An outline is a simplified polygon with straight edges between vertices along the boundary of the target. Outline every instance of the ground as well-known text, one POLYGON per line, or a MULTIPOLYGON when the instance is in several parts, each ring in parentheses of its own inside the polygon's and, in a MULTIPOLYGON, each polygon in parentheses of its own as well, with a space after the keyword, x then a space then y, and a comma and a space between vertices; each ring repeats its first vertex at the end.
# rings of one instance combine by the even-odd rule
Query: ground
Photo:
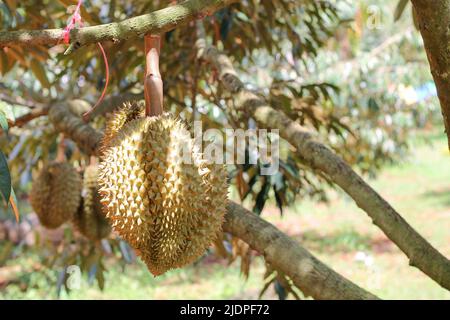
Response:
MULTIPOLYGON (((303 201, 288 210, 281 218, 275 206, 268 206, 262 215, 282 230, 292 236, 324 262, 354 282, 384 299, 450 299, 450 294, 418 270, 409 266, 405 255, 392 244, 361 210, 356 207, 351 199, 340 192, 332 192, 330 204, 320 204, 310 201, 303 201)), ((446 147, 445 135, 440 132, 424 134, 412 139, 410 156, 400 164, 386 168, 377 178, 370 181, 374 188, 394 206, 412 226, 445 255, 450 258, 450 155, 446 147)), ((209 259, 181 270, 172 271, 158 278, 153 278, 142 263, 130 265, 123 270, 113 263, 109 262, 104 291, 99 290, 95 283, 90 285, 84 281, 80 290, 75 290, 68 294, 63 292, 61 298, 66 299, 257 299, 263 284, 264 267, 261 258, 255 257, 248 281, 240 274, 238 262, 228 265, 225 260, 209 259)), ((25 292, 21 292, 17 284, 0 289, 0 298, 56 298, 56 288, 48 288, 48 282, 39 271, 29 275, 34 285, 25 292)), ((276 299, 275 290, 269 289, 263 298, 276 299)), ((22 257, 8 264, 18 264, 22 257)))

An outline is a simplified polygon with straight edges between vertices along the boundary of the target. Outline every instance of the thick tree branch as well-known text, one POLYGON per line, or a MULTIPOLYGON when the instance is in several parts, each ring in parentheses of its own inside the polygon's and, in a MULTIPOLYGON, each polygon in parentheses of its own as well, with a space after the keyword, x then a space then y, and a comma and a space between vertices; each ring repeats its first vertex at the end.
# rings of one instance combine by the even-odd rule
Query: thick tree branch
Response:
POLYGON ((423 38, 432 75, 435 82, 439 98, 448 140, 448 144, 450 149, 450 1, 446 0, 412 0, 413 5, 419 22, 419 28, 423 38))
POLYGON ((200 37, 196 44, 199 56, 209 62, 219 73, 219 79, 223 85, 234 97, 236 111, 254 118, 260 127, 268 129, 278 129, 281 136, 295 147, 298 155, 313 168, 317 169, 328 175, 331 179, 351 196, 359 207, 365 211, 372 219, 374 224, 378 226, 409 258, 411 265, 417 267, 438 283, 445 288, 450 289, 450 261, 440 253, 407 223, 393 207, 374 190, 341 158, 330 149, 316 140, 313 134, 289 118, 282 112, 276 110, 267 104, 265 100, 251 91, 247 90, 237 74, 229 58, 214 47, 206 45, 201 26, 199 25, 200 37))
MULTIPOLYGON (((263 254, 266 260, 276 268, 288 275, 304 293, 316 299, 377 299, 377 297, 366 291, 331 269, 294 241, 275 227, 234 202, 230 202, 225 217, 224 230, 243 240, 256 250, 263 254)), ((101 133, 82 121, 78 113, 73 112, 74 107, 78 110, 83 101, 79 100, 71 100, 68 105, 60 104, 50 107, 49 118, 57 130, 63 132, 67 138, 71 139, 84 151, 90 155, 99 155, 98 147, 102 137, 101 133)))
POLYGON ((29 44, 38 45, 52 45, 56 44, 62 40, 63 36, 63 29, 48 29, 44 30, 29 30, 7 31, 0 31, 0 47, 5 46, 18 44, 25 45, 31 45, 29 44))
POLYGON ((79 117, 83 110, 85 102, 81 100, 71 100, 68 104, 60 103, 51 107, 49 111, 49 119, 53 124, 55 128, 77 143, 78 147, 84 152, 89 155, 95 155, 99 156, 100 152, 98 147, 103 134, 87 124, 79 117), (76 109, 80 110, 74 112, 76 109))
MULTIPOLYGON (((116 42, 136 37, 142 37, 148 33, 156 34, 166 32, 178 26, 211 14, 238 0, 190 0, 147 14, 108 24, 87 27, 71 30, 70 37, 71 44, 66 52, 69 53, 75 49, 88 44, 111 40, 116 42)), ((45 44, 54 45, 61 41, 63 33, 63 29, 51 29, 49 30, 42 30, 4 31, 0 32, 0 47, 12 44, 16 45, 20 44, 24 45, 33 44, 45 44)))
MULTIPOLYGON (((86 119, 88 121, 97 116, 102 115, 113 112, 118 106, 122 105, 125 101, 138 100, 143 99, 143 94, 133 93, 123 93, 123 94, 111 96, 103 100, 89 115, 86 119)), ((32 110, 23 115, 16 118, 15 121, 9 121, 9 126, 11 127, 15 126, 20 127, 24 125, 34 119, 39 117, 48 115, 50 107, 50 105, 46 105, 40 106, 43 104, 37 104, 38 106, 32 107, 31 102, 29 106, 32 110)), ((73 100, 68 104, 76 109, 80 109, 72 111, 77 114, 81 112, 86 112, 91 107, 87 107, 86 102, 79 100, 73 100)), ((2 100, 12 104, 19 104, 23 105, 24 102, 20 103, 12 99, 4 99, 0 97, 2 100)))
POLYGON ((254 249, 264 255, 265 260, 271 264, 274 268, 288 275, 297 287, 301 289, 303 293, 316 299, 376 299, 376 297, 362 289, 331 269, 316 258, 309 252, 295 241, 288 237, 274 226, 236 203, 230 201, 225 219, 223 227, 225 231, 230 233, 246 242, 254 249))

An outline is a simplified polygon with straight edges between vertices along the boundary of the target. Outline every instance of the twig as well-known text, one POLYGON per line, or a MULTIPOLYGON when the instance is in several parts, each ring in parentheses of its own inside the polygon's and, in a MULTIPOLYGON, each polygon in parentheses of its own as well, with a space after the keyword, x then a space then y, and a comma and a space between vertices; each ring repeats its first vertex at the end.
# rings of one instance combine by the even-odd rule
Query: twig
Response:
POLYGON ((21 127, 32 120, 39 117, 47 115, 49 110, 49 107, 38 107, 40 108, 35 108, 30 111, 30 112, 26 114, 16 118, 15 121, 9 124, 12 128, 14 126, 18 127, 21 127))

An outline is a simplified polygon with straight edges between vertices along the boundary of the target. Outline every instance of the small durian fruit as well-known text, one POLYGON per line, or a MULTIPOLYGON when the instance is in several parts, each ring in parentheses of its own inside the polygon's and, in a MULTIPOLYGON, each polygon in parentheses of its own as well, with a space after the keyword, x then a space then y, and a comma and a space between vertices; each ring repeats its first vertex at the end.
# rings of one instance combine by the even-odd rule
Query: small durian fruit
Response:
POLYGON ((37 177, 33 182, 30 194, 30 204, 35 211, 42 225, 47 228, 52 229, 58 228, 65 222, 70 220, 76 213, 80 204, 82 184, 80 175, 73 166, 65 162, 54 162, 45 166, 39 173, 37 177))
POLYGON ((85 168, 83 179, 82 204, 74 217, 73 222, 75 226, 82 235, 91 240, 97 241, 107 237, 111 233, 111 228, 107 220, 102 211, 102 205, 100 202, 100 196, 98 192, 98 184, 97 180, 98 172, 98 167, 95 165, 91 165, 85 168))
POLYGON ((130 121, 136 119, 141 118, 145 116, 145 105, 144 101, 134 101, 132 102, 126 102, 112 114, 108 116, 105 127, 104 131, 104 135, 101 142, 101 150, 104 151, 108 146, 111 140, 124 125, 130 121))
POLYGON ((136 250, 153 275, 160 275, 170 269, 181 267, 198 259, 216 238, 221 229, 227 201, 227 191, 226 170, 224 165, 209 164, 198 150, 185 126, 169 114, 165 113, 154 117, 145 117, 133 120, 124 125, 110 141, 99 168, 99 183, 104 211, 111 222, 114 230, 136 250))

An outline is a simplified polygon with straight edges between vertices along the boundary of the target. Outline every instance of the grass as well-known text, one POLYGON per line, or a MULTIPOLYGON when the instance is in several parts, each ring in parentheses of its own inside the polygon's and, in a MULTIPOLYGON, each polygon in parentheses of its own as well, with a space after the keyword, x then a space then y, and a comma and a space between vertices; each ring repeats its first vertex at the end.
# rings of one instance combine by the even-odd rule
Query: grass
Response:
MULTIPOLYGON (((269 206, 264 211, 262 216, 299 241, 319 258, 352 281, 385 299, 450 299, 450 293, 439 286, 418 270, 409 266, 405 256, 371 221, 365 213, 356 207, 351 199, 341 192, 332 192, 330 204, 321 204, 305 200, 289 210, 281 218, 276 208, 269 206)), ((91 284, 84 278, 80 289, 62 293, 62 299, 256 299, 263 284, 264 264, 261 258, 255 257, 248 280, 241 275, 239 261, 229 265, 221 259, 206 259, 200 263, 180 270, 175 270, 156 278, 152 277, 141 262, 127 266, 123 269, 112 261, 108 263, 104 291, 99 290, 97 285, 91 284)), ((446 256, 450 257, 450 155, 446 149, 446 142, 443 135, 426 134, 412 140, 411 156, 402 163, 385 169, 376 179, 370 181, 371 185, 395 207, 411 225, 446 256)), ((56 271, 47 270, 21 274, 29 284, 28 290, 22 292, 20 282, 0 289, 0 297, 8 299, 31 299, 56 298, 56 289, 49 283, 58 276, 56 271)), ((11 265, 33 261, 33 256, 26 255, 7 263, 11 265)), ((263 297, 277 299, 272 287, 263 297)))

